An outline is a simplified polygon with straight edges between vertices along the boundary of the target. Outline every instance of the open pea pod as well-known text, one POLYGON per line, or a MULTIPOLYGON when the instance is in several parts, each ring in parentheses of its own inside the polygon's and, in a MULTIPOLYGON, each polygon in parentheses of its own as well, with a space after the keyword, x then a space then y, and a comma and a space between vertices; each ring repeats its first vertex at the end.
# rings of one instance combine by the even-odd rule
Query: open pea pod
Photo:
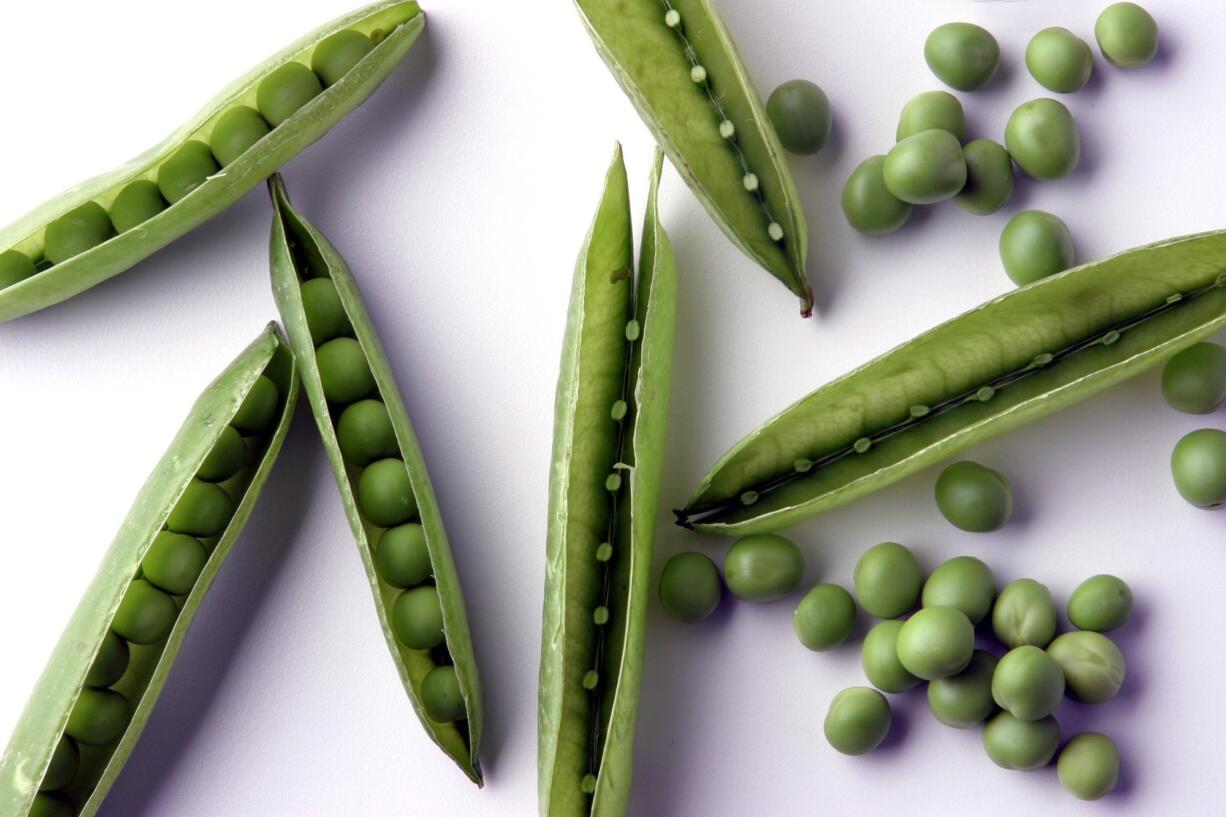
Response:
POLYGON ((293 356, 272 324, 200 395, 170 446, 142 488, 44 670, 0 762, 0 813, 9 817, 33 815, 92 815, 97 811, 136 744, 158 698, 188 630, 214 578, 251 513, 287 434, 299 388, 293 356))
POLYGON ((1006 294, 925 333, 808 395, 741 440, 714 465, 677 517, 680 524, 707 532, 735 535, 774 530, 860 497, 974 445, 1086 398, 1140 372, 1226 326, 1226 230, 1162 241, 1077 267, 1006 294))
POLYGON ((63 301, 118 274, 221 212, 316 140, 373 93, 407 53, 425 25, 419 3, 384 0, 325 24, 239 78, 160 144, 113 171, 89 180, 45 203, 0 231, 0 321, 12 319, 63 301))
POLYGON ((709 0, 574 0, 596 48, 684 180, 732 242, 801 298, 801 315, 810 315, 814 297, 806 279, 807 229, 803 210, 782 148, 725 25, 709 0))
POLYGON ((630 794, 633 740, 643 665, 646 611, 650 595, 650 572, 662 472, 676 312, 676 270, 671 246, 657 216, 657 192, 663 155, 657 151, 653 167, 636 286, 626 174, 619 146, 607 173, 603 197, 576 265, 556 399, 547 537, 547 559, 538 716, 539 812, 545 817, 612 817, 625 814, 630 794))
POLYGON ((268 182, 274 206, 271 252, 271 271, 274 296, 301 371, 305 392, 316 420, 372 590, 380 623, 409 699, 428 734, 476 784, 483 784, 478 755, 483 717, 479 679, 461 589, 441 515, 420 447, 391 369, 351 271, 334 246, 291 206, 279 174, 268 182), (419 570, 412 563, 412 544, 419 545, 419 570), (339 396, 333 382, 343 379, 348 393, 339 396))

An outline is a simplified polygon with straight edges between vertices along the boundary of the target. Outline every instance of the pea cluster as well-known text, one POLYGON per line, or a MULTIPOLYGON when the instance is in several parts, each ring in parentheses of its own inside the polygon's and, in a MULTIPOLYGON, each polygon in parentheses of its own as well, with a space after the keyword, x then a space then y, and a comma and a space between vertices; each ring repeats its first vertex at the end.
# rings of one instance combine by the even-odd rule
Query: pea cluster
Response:
MULTIPOLYGON (((1226 348, 1211 342, 1200 342, 1172 356, 1164 367, 1161 379, 1162 393, 1170 406, 1181 412, 1200 415, 1214 413, 1226 400, 1226 348)), ((1184 435, 1177 443, 1171 455, 1171 467, 1175 485, 1181 496, 1194 506, 1209 509, 1221 508, 1226 502, 1226 431, 1216 428, 1201 428, 1184 435)))

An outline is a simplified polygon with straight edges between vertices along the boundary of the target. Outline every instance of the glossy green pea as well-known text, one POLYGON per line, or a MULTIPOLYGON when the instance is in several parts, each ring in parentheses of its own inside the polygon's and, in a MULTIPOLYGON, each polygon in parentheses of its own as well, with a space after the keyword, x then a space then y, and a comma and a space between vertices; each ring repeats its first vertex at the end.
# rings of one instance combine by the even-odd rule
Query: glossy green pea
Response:
POLYGON ((219 168, 208 145, 198 140, 188 140, 159 167, 157 177, 157 185, 163 197, 172 204, 178 202, 206 182, 209 177, 217 173, 219 168))
POLYGON ((1110 638, 1097 632, 1087 631, 1067 632, 1057 637, 1047 648, 1047 654, 1061 669, 1071 696, 1084 703, 1095 704, 1106 703, 1115 697, 1123 683, 1126 671, 1123 655, 1117 646, 1110 638))
POLYGON ((1007 203, 1012 194, 1014 186, 1014 174, 1012 160, 1003 146, 993 140, 977 139, 966 144, 962 150, 967 169, 967 181, 954 198, 955 203, 964 210, 975 214, 984 215, 994 213, 1007 203))
POLYGON ((1122 579, 1108 574, 1099 574, 1085 580, 1071 593, 1067 606, 1067 614, 1070 622, 1080 630, 1106 632, 1122 626, 1126 621, 1131 611, 1133 600, 1131 589, 1122 579))
POLYGON ((389 458, 374 462, 364 470, 359 478, 356 496, 359 510, 372 523, 380 527, 392 527, 408 521, 417 513, 417 504, 405 463, 401 459, 389 458))
POLYGON ((1089 46, 1069 30, 1061 27, 1050 27, 1037 32, 1028 44, 1025 53, 1025 60, 1027 68, 1036 81, 1049 90, 1060 93, 1070 93, 1081 89, 1088 81, 1092 73, 1093 61, 1089 46))
POLYGON ((1215 343, 1206 341, 1193 345, 1173 356, 1166 364, 1162 372, 1161 385, 1163 395, 1170 406, 1185 413, 1204 414, 1214 412, 1226 399, 1226 349, 1215 343))
POLYGON ((912 211, 912 206, 893 195, 886 186, 883 175, 885 155, 876 155, 860 163, 848 178, 842 190, 841 205, 845 216, 850 225, 860 232, 869 235, 882 235, 896 231, 906 223, 912 211))
POLYGON ((856 565, 853 578, 856 597, 860 605, 871 615, 881 618, 897 618, 915 606, 919 599, 923 582, 923 572, 913 553, 903 545, 891 542, 885 542, 872 547, 861 556, 856 565))
POLYGON ((460 684, 454 665, 434 667, 424 678, 422 684, 422 704, 427 716, 433 721, 441 723, 450 723, 462 720, 466 717, 466 709, 460 684))
POLYGON ((1081 800, 1097 800, 1112 792, 1119 781, 1120 757, 1115 744, 1106 736, 1100 733, 1083 733, 1077 735, 1066 744, 1057 761, 1058 778, 1065 789, 1081 800))
POLYGON ((793 628, 798 638, 809 650, 820 651, 830 650, 843 644, 850 636, 855 623, 856 609, 854 600, 846 590, 836 584, 819 584, 810 590, 797 606, 793 618, 793 628))
POLYGON ((675 554, 665 564, 660 576, 659 587, 659 598, 666 611, 682 621, 691 622, 702 621, 712 614, 718 606, 722 593, 722 585, 718 569, 714 562, 704 554, 692 551, 675 554))
POLYGON ((958 556, 945 561, 929 576, 923 587, 921 601, 923 607, 948 607, 960 610, 974 624, 981 622, 988 614, 996 597, 996 584, 994 575, 988 566, 976 557, 958 556))
POLYGON ((997 530, 1005 524, 1011 515, 1013 503, 1010 485, 1001 473, 970 461, 961 461, 947 466, 940 474, 935 485, 936 504, 944 517, 956 527, 969 532, 988 532, 997 530))
POLYGON ((257 110, 246 105, 238 105, 221 114, 214 126, 210 138, 210 147, 213 155, 221 167, 226 167, 235 161, 272 130, 257 110))
POLYGON ((386 406, 380 400, 368 399, 351 404, 342 412, 337 424, 337 438, 341 452, 346 460, 356 465, 366 465, 374 460, 396 455, 398 444, 386 406))
POLYGON ((991 690, 993 674, 997 665, 997 660, 991 653, 976 649, 968 666, 961 673, 932 681, 928 684, 927 695, 929 709, 940 722, 951 727, 967 729, 978 726, 994 713, 997 708, 991 690))
POLYGON ((246 444, 237 429, 232 426, 225 426, 213 448, 205 458, 197 473, 197 478, 209 482, 222 482, 231 478, 240 471, 245 462, 247 453, 246 444))
POLYGON ((105 209, 95 202, 88 201, 48 224, 44 234, 44 253, 47 259, 54 264, 59 264, 104 242, 112 236, 113 230, 110 218, 105 209))
POLYGON ((1216 508, 1226 502, 1226 432, 1216 429, 1206 428, 1193 431, 1181 438, 1172 452, 1171 467, 1176 487, 1182 497, 1190 503, 1200 508, 1216 508))
POLYGON ((1033 721, 1049 716, 1055 711, 1064 696, 1066 681, 1060 664, 1042 649, 1028 644, 1011 650, 1000 659, 993 674, 991 684, 992 697, 999 706, 1020 720, 1033 721))
POLYGON ((826 142, 831 129, 831 113, 829 101, 820 87, 811 81, 800 79, 793 79, 782 84, 773 91, 766 102, 766 110, 782 145, 791 153, 805 155, 818 153, 826 142))
POLYGON ((171 511, 166 521, 166 527, 171 531, 205 538, 220 534, 229 523, 234 511, 234 503, 226 491, 214 484, 193 479, 187 486, 179 500, 171 511))
POLYGON ((932 72, 947 85, 962 91, 973 91, 985 85, 995 73, 999 65, 1000 55, 999 45, 991 33, 980 26, 964 22, 954 22, 940 25, 928 35, 924 45, 925 60, 932 72))
POLYGON ((329 341, 318 348, 317 355, 319 374, 324 393, 329 401, 342 404, 351 403, 368 395, 376 387, 364 352, 358 341, 352 338, 342 337, 329 341))
POLYGON ((47 792, 36 795, 25 817, 74 817, 76 810, 72 800, 66 795, 60 792, 47 792))
POLYGON ((273 71, 260 82, 257 91, 257 108, 264 119, 274 127, 277 127, 323 91, 319 77, 306 66, 297 62, 289 62, 273 71))
POLYGON ((968 666, 974 652, 974 627, 960 610, 943 607, 927 607, 918 611, 905 622, 898 635, 897 650, 900 662, 913 675, 929 681, 958 674, 968 666))
POLYGON ((1033 770, 1047 765, 1055 755, 1060 743, 1060 728, 1055 718, 1050 716, 1034 721, 1025 721, 1018 719, 1008 712, 1000 712, 989 720, 982 734, 983 745, 992 761, 1003 768, 1015 770, 1033 770))
POLYGON ((1027 210, 1013 216, 1002 231, 999 242, 999 251, 1005 271, 1014 284, 1022 286, 1063 271, 1073 265, 1074 252, 1071 234, 1063 221, 1049 213, 1037 210, 1027 210))
POLYGON ((253 384, 236 413, 231 419, 230 424, 245 435, 257 434, 265 431, 276 417, 280 396, 277 386, 268 376, 261 375, 253 384))
POLYGON ((804 558, 794 543, 776 533, 743 537, 736 541, 727 552, 724 562, 724 578, 730 592, 739 599, 754 602, 772 602, 788 596, 797 588, 803 576, 804 558))
POLYGON ((1156 56, 1158 48, 1158 28, 1153 18, 1143 7, 1131 2, 1118 2, 1109 6, 1100 13, 1095 25, 1095 36, 1104 57, 1115 66, 1129 68, 1144 66, 1156 56))
POLYGON ((320 277, 304 282, 301 289, 303 305, 313 340, 318 345, 337 337, 353 335, 353 330, 335 287, 330 278, 320 277))
POLYGON ((387 529, 380 537, 375 556, 375 563, 378 575, 392 587, 406 588, 421 584, 431 577, 433 570, 424 529, 420 524, 408 523, 387 529))
POLYGON ((1014 648, 1026 645, 1046 647, 1055 635, 1057 624, 1057 613, 1050 592, 1046 586, 1031 579, 1019 579, 1009 584, 1000 592, 992 611, 992 623, 994 635, 1007 647, 1014 648))
POLYGON ((130 650, 127 642, 113 632, 108 632, 103 638, 93 664, 85 678, 86 686, 100 688, 112 686, 122 678, 128 666, 130 658, 130 650))
POLYGON ((316 47, 311 58, 311 69, 321 79, 324 86, 331 86, 342 78, 375 47, 370 37, 356 31, 345 29, 333 34, 321 41, 316 47))
POLYGON ((908 671, 899 660, 897 652, 897 640, 904 623, 898 620, 888 619, 879 622, 870 629, 865 638, 861 650, 861 664, 866 677, 876 688, 888 693, 900 693, 905 692, 920 684, 922 680, 908 671))
POLYGON ((0 289, 16 284, 36 274, 35 264, 24 254, 16 250, 0 251, 0 289))
POLYGON ((898 142, 887 154, 883 167, 883 176, 887 189, 900 200, 913 204, 932 204, 952 197, 962 189, 967 177, 966 165, 958 138, 946 130, 930 129, 910 136, 898 142))
POLYGON ((143 576, 153 585, 173 595, 185 595, 193 588, 208 558, 208 552, 198 540, 190 536, 163 531, 156 536, 142 563, 143 576))
POLYGON ((927 91, 919 94, 907 102, 902 110, 896 130, 896 141, 900 141, 921 132, 934 129, 948 131, 960 141, 966 136, 966 125, 965 116, 961 103, 957 98, 945 91, 927 91))
POLYGON ((68 718, 64 732, 80 744, 94 746, 109 743, 119 738, 127 727, 131 717, 131 708, 125 696, 111 689, 95 689, 87 687, 81 690, 68 718))
POLYGON ((429 650, 445 644, 444 624, 438 590, 433 586, 425 586, 406 590, 396 599, 392 612, 392 625, 394 633, 400 642, 411 649, 420 650, 429 650))
POLYGON ((881 693, 876 690, 864 687, 853 687, 839 692, 832 701, 823 725, 824 735, 831 746, 841 753, 848 755, 861 755, 871 751, 881 744, 887 735, 891 724, 891 713, 889 703, 881 693))
POLYGON ((160 642, 168 635, 178 614, 178 609, 170 596, 144 579, 137 579, 132 582, 119 605, 111 624, 112 630, 128 642, 145 645, 160 642))
POLYGON ((47 770, 40 784, 40 791, 52 791, 66 787, 72 780, 78 768, 80 756, 77 746, 71 738, 65 736, 60 738, 52 756, 47 770))
POLYGON ((1029 175, 1040 180, 1060 179, 1072 172, 1080 159, 1080 140, 1077 125, 1067 107, 1055 99, 1039 98, 1022 104, 1011 115, 1006 125, 1005 146, 1015 162, 1029 175))
POLYGON ((147 179, 137 179, 123 188, 112 203, 109 212, 109 216, 116 234, 122 234, 138 226, 161 213, 168 205, 156 183, 147 179))

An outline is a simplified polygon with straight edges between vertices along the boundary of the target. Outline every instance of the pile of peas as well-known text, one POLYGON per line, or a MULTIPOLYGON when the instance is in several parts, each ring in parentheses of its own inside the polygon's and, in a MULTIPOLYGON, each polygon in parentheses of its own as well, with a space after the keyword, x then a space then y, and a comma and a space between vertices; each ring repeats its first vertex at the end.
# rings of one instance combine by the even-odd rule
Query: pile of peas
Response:
POLYGON ((190 139, 143 178, 136 179, 121 189, 107 208, 94 200, 85 203, 48 224, 44 231, 43 258, 31 258, 16 249, 0 252, 0 289, 19 283, 37 272, 64 262, 144 223, 183 198, 234 161, 328 87, 336 83, 376 45, 370 37, 353 30, 342 30, 321 41, 311 55, 310 67, 294 60, 272 71, 258 84, 254 108, 244 104, 234 105, 214 120, 207 143, 201 139, 190 139))

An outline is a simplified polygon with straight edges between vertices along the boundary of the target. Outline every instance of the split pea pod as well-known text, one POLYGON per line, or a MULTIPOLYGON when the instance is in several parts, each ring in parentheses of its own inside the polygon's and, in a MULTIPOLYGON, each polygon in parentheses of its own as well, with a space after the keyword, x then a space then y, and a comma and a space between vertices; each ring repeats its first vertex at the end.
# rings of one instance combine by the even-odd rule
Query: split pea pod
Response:
POLYGON ((547 534, 547 562, 538 715, 539 806, 542 817, 618 817, 625 814, 630 793, 634 728, 642 674, 652 552, 661 479, 676 312, 676 273, 671 245, 658 220, 656 201, 663 155, 656 151, 643 230, 636 287, 626 174, 619 146, 607 173, 604 193, 575 270, 557 391, 547 534))
POLYGON ((423 456, 393 374, 350 269, 332 244, 292 207, 279 174, 268 182, 274 206, 271 249, 271 275, 275 299, 301 371, 303 383, 370 583, 382 629, 410 701, 428 734, 477 785, 483 784, 478 755, 482 728, 482 705, 478 675, 462 595, 442 519, 423 456))
POLYGON ((175 438, 141 490, 45 668, 0 761, 0 814, 10 817, 33 815, 94 815, 122 769, 151 714, 187 632, 213 580, 254 507, 288 431, 298 390, 298 377, 292 355, 274 325, 269 327, 199 397, 175 438))
POLYGON ((405 56, 425 25, 419 3, 384 0, 330 22, 283 50, 230 85, 163 142, 115 170, 85 182, 48 201, 0 231, 0 321, 16 318, 68 299, 120 273, 221 212, 320 137, 374 92, 405 56))
POLYGON ((728 31, 709 0, 574 0, 596 48, 684 180, 732 242, 800 298, 802 316, 811 314, 814 296, 806 279, 807 229, 804 213, 782 147, 728 31))
POLYGON ((736 535, 774 530, 869 493, 976 444, 1079 401, 1139 373, 1226 326, 1226 230, 1162 241, 1077 267, 1006 294, 925 333, 808 395, 735 444, 715 465, 677 516, 680 524, 708 532, 736 535))

